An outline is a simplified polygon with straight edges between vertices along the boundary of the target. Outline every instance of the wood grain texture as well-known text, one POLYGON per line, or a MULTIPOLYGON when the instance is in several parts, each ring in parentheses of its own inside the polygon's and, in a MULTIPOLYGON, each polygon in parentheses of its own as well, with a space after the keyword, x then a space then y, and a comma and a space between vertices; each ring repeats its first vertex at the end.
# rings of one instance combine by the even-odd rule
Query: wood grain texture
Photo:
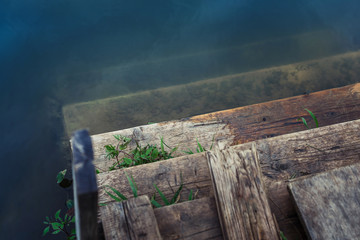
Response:
MULTIPOLYGON (((270 205, 278 221, 279 227, 289 239, 306 238, 298 220, 289 195, 287 191, 286 182, 291 179, 311 174, 317 173, 360 162, 360 120, 352 121, 324 127, 280 136, 263 140, 255 141, 256 147, 259 155, 260 163, 265 183, 270 201, 270 205)), ((251 142, 246 144, 238 145, 233 147, 236 151, 241 150, 251 149, 251 142)))
MULTIPOLYGON (((107 185, 113 187, 130 199, 133 195, 130 186, 126 177, 125 172, 130 175, 132 175, 138 187, 139 194, 151 197, 155 192, 154 184, 156 184, 169 200, 170 199, 181 183, 181 174, 183 181, 183 189, 179 199, 184 200, 188 198, 189 191, 192 190, 197 193, 198 198, 208 196, 212 189, 211 185, 209 185, 210 179, 208 167, 206 163, 206 156, 201 152, 200 154, 189 155, 150 164, 136 166, 129 168, 116 170, 98 174, 97 176, 99 188, 99 202, 103 203, 112 201, 112 199, 104 190, 107 185)), ((160 198, 158 202, 162 203, 160 198)))
MULTIPOLYGON (((263 175, 270 206, 279 224, 280 229, 288 239, 306 239, 287 189, 287 181, 291 178, 320 172, 355 163, 360 161, 360 120, 333 125, 261 140, 255 142, 263 175)), ((194 154, 175 159, 130 168, 126 170, 133 175, 139 186, 139 193, 150 196, 154 193, 152 182, 159 184, 160 189, 164 191, 169 198, 173 193, 167 184, 167 180, 174 189, 178 186, 181 172, 183 173, 185 186, 189 189, 200 189, 198 198, 213 196, 211 180, 205 156, 201 154, 194 154)), ((123 170, 118 170, 110 172, 98 174, 99 200, 107 202, 112 200, 104 194, 103 187, 108 184, 118 189, 122 189, 128 196, 132 195, 123 170)), ((252 142, 231 147, 241 151, 251 149, 252 142)), ((189 193, 184 190, 183 197, 189 193)))
POLYGON ((225 239, 252 239, 256 240, 261 239, 267 240, 279 239, 278 231, 275 219, 271 212, 263 184, 261 171, 255 146, 254 144, 251 150, 240 151, 236 152, 232 149, 228 149, 223 151, 207 152, 207 156, 214 189, 215 199, 216 199, 218 212, 223 234, 225 239))
POLYGON ((343 239, 345 240, 360 239, 360 230, 359 226, 360 218, 360 164, 355 164, 330 171, 299 179, 295 181, 291 181, 288 185, 292 196, 296 204, 299 215, 307 231, 309 238, 314 240, 343 239))
MULTIPOLYGON (((151 144, 160 147, 160 140, 162 136, 165 142, 170 148, 178 147, 178 150, 172 155, 177 156, 187 155, 184 152, 190 149, 196 153, 197 139, 205 149, 209 149, 214 140, 219 146, 231 145, 233 138, 231 135, 230 130, 225 127, 226 124, 219 120, 212 120, 199 123, 194 123, 190 121, 177 121, 169 122, 166 124, 152 124, 133 128, 96 135, 91 137, 94 143, 94 151, 95 159, 94 163, 101 172, 108 171, 109 167, 113 165, 114 160, 107 160, 104 145, 112 144, 116 146, 118 142, 113 136, 117 134, 135 139, 128 146, 127 149, 129 152, 137 146, 135 140, 141 145, 151 144)), ((165 147, 165 150, 170 151, 171 149, 165 147)))
POLYGON ((123 202, 113 202, 100 207, 100 213, 103 226, 104 234, 106 240, 117 240, 119 239, 130 240, 130 235, 128 229, 127 223, 124 210, 123 202))
MULTIPOLYGON (((160 144, 160 137, 164 137, 165 142, 172 147, 178 146, 177 156, 184 155, 184 152, 190 148, 194 151, 196 147, 196 138, 207 150, 211 145, 213 137, 220 146, 227 146, 239 144, 272 137, 304 130, 304 126, 296 118, 303 117, 311 124, 311 118, 304 108, 310 109, 317 117, 321 126, 325 126, 347 121, 355 120, 360 118, 360 84, 355 84, 344 87, 337 88, 279 100, 273 101, 227 110, 196 116, 191 118, 136 127, 92 136, 94 146, 95 166, 102 170, 107 171, 108 167, 112 165, 113 161, 107 160, 104 146, 107 144, 116 144, 117 142, 113 135, 118 134, 134 138, 140 141, 140 143, 160 144)), ((134 148, 136 144, 129 145, 129 149, 134 148)))
POLYGON ((203 198, 184 202, 164 207, 154 209, 154 211, 162 237, 169 240, 176 239, 194 239, 198 240, 217 239, 223 239, 220 225, 217 214, 216 206, 214 198, 205 197, 203 198))
POLYGON ((146 240, 148 239, 157 240, 161 240, 162 238, 159 231, 157 221, 154 214, 153 209, 148 196, 145 195, 130 199, 124 202, 124 207, 125 215, 127 220, 127 224, 131 240, 138 240, 142 239, 146 240))

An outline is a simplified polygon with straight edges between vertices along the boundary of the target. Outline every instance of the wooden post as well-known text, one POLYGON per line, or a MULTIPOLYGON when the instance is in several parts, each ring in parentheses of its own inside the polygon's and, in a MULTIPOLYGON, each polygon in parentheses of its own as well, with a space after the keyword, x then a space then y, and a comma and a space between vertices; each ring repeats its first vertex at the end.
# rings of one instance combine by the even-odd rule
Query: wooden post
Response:
POLYGON ((224 239, 245 240, 270 240, 279 239, 278 231, 276 221, 273 216, 270 209, 264 187, 257 153, 254 145, 252 145, 252 150, 247 150, 236 152, 232 149, 228 149, 223 151, 209 152, 207 154, 211 177, 213 183, 219 218, 223 233, 224 239))
POLYGON ((94 166, 92 162, 94 157, 92 146, 91 139, 87 130, 80 130, 75 132, 74 133, 72 139, 73 160, 72 167, 73 171, 74 191, 75 213, 76 225, 77 240, 97 240, 97 213, 98 199, 97 186, 94 166))

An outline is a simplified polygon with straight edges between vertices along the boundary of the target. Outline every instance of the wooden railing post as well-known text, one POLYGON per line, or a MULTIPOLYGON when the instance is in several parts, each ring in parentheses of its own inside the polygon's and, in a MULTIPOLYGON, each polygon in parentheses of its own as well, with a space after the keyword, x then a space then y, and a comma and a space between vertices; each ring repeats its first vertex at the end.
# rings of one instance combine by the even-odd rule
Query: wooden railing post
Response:
POLYGON ((98 197, 95 169, 93 163, 93 159, 94 157, 91 139, 87 130, 80 130, 73 133, 72 144, 73 160, 72 164, 74 187, 75 216, 76 220, 76 231, 78 240, 97 240, 97 219, 98 197))

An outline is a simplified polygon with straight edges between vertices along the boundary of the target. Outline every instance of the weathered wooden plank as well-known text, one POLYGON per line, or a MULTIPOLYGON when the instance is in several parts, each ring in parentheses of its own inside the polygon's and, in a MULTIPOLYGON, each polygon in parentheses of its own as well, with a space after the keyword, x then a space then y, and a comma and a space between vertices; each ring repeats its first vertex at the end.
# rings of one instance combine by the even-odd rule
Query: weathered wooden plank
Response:
POLYGON ((124 209, 127 221, 127 225, 129 230, 131 240, 136 240, 141 239, 148 240, 146 239, 161 240, 162 238, 158 228, 157 221, 155 217, 153 209, 148 196, 144 195, 136 198, 130 199, 124 202, 124 209))
POLYGON ((77 239, 86 240, 97 240, 97 210, 98 202, 97 185, 95 173, 95 169, 93 163, 93 152, 91 139, 87 130, 79 130, 74 133, 72 139, 73 160, 72 164, 74 187, 75 217, 76 217, 76 229, 77 239))
MULTIPOLYGON (((358 119, 360 118, 360 84, 357 84, 348 86, 279 100, 207 114, 177 121, 172 121, 148 125, 117 131, 92 136, 94 144, 95 160, 95 165, 99 168, 106 171, 114 162, 106 159, 106 155, 104 145, 118 143, 112 135, 117 134, 135 138, 142 144, 160 144, 160 137, 164 137, 165 142, 172 147, 179 146, 176 156, 184 155, 183 151, 196 148, 196 139, 209 150, 213 138, 222 145, 227 146, 234 145, 304 130, 304 126, 296 119, 299 117, 305 117, 309 122, 311 118, 303 108, 305 107, 311 110, 317 117, 321 126, 325 126, 337 123, 358 119)), ((131 149, 137 145, 134 143, 128 147, 131 149)))
MULTIPOLYGON (((270 205, 278 221, 279 227, 289 239, 295 239, 304 237, 304 234, 297 218, 295 210, 292 205, 290 197, 287 191, 285 182, 293 178, 311 174, 317 173, 360 162, 360 120, 352 121, 296 133, 289 134, 263 140, 256 141, 256 147, 258 152, 265 183, 270 201, 270 205)), ((251 143, 234 146, 235 150, 245 150, 251 148, 251 143)))
POLYGON ((199 240, 216 239, 223 239, 220 225, 217 214, 215 200, 214 198, 205 197, 203 198, 184 202, 164 207, 153 209, 158 223, 159 229, 161 234, 164 239, 195 239, 199 240))
POLYGON ((360 230, 359 226, 360 218, 360 164, 354 164, 354 165, 343 167, 330 171, 299 179, 289 183, 289 189, 297 207, 298 212, 310 239, 326 240, 331 239, 341 239, 348 240, 360 238, 360 230))
POLYGON ((110 203, 100 208, 101 212, 101 217, 103 225, 105 238, 106 240, 125 239, 133 240, 140 239, 162 239, 159 230, 152 206, 149 199, 146 195, 133 198, 126 201, 110 203))
POLYGON ((129 240, 130 238, 126 219, 124 209, 123 202, 113 202, 100 207, 100 211, 104 234, 106 240, 116 240, 120 239, 129 240))
MULTIPOLYGON (((352 84, 358 81, 360 74, 360 52, 358 51, 315 60, 246 72, 231 75, 215 74, 219 77, 182 85, 140 92, 122 96, 65 106, 63 112, 68 132, 78 128, 90 128, 93 134, 142 125, 149 121, 156 122, 181 118, 226 109, 302 94, 306 91, 315 91, 342 86, 346 84, 352 84)), ((266 117, 270 120, 274 115, 265 115, 260 118, 266 117)), ((170 76, 166 81, 167 87, 169 82, 174 76, 170 76)), ((196 80, 209 78, 204 76, 196 80)), ((291 49, 298 49, 298 44, 291 49)), ((272 56, 278 57, 278 52, 272 56)), ((184 73, 178 75, 183 76, 184 73)))
POLYGON ((155 192, 154 184, 156 184, 169 200, 174 194, 174 193, 181 183, 181 175, 183 180, 183 190, 180 196, 182 200, 188 199, 188 192, 192 189, 197 192, 197 198, 208 196, 212 189, 211 185, 209 185, 210 179, 208 167, 206 163, 206 156, 202 153, 198 154, 190 155, 149 164, 136 166, 129 168, 116 170, 98 174, 99 194, 99 202, 105 203, 106 202, 112 201, 111 197, 104 191, 107 185, 117 189, 128 198, 133 196, 130 186, 126 177, 125 172, 133 177, 137 185, 139 194, 151 197, 155 192))
POLYGON ((224 151, 207 152, 207 156, 216 200, 219 218, 222 227, 222 231, 225 239, 266 239, 270 240, 275 239, 279 239, 278 231, 274 217, 271 213, 262 178, 257 152, 254 144, 251 150, 236 152, 232 149, 222 150, 224 151))
MULTIPOLYGON (((288 239, 306 239, 287 190, 287 181, 292 178, 320 172, 355 163, 360 161, 360 120, 348 122, 319 128, 256 141, 256 147, 258 154, 271 209, 276 216, 280 228, 288 239)), ((168 197, 172 195, 167 182, 175 189, 179 186, 180 172, 183 173, 185 186, 189 189, 201 188, 197 197, 213 196, 211 181, 206 160, 203 154, 194 154, 175 159, 144 165, 137 166, 125 170, 133 175, 139 186, 139 192, 151 196, 154 192, 152 182, 159 184, 161 190, 166 191, 168 197), (145 187, 141 184, 146 182, 145 187)), ((132 194, 122 169, 109 172, 98 174, 99 192, 99 200, 107 202, 112 200, 103 193, 104 185, 109 185, 119 189, 123 188, 128 197, 132 194)), ((252 142, 231 147, 241 151, 251 148, 252 142)), ((187 193, 185 188, 184 197, 187 193)))

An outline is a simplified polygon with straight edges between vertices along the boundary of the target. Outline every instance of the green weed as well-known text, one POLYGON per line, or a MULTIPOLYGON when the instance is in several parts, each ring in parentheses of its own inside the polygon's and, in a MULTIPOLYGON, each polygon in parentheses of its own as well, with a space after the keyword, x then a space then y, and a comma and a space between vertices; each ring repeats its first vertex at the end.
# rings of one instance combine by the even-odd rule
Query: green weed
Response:
MULTIPOLYGON (((106 193, 113 199, 118 202, 129 199, 122 194, 116 189, 108 185, 104 186, 112 190, 115 194, 115 195, 105 190, 106 193)), ((138 189, 134 179, 131 175, 130 177, 125 171, 126 178, 127 176, 128 181, 133 193, 133 195, 135 198, 138 197, 138 193, 137 191, 138 189)))
POLYGON ((129 152, 125 152, 125 150, 132 139, 118 135, 113 135, 119 142, 117 146, 109 145, 105 145, 106 155, 108 159, 115 159, 116 161, 108 170, 114 170, 118 168, 124 168, 143 164, 150 163, 162 160, 173 158, 172 154, 177 150, 177 147, 171 148, 165 144, 165 143, 162 137, 160 143, 160 148, 157 148, 157 146, 148 144, 143 148, 136 140, 136 148, 129 152), (120 152, 125 155, 119 159, 120 152), (170 152, 166 151, 164 147, 171 149, 170 152))
MULTIPOLYGON (((200 143, 198 140, 199 139, 196 139, 197 143, 196 152, 199 153, 207 151, 200 143)), ((194 152, 189 148, 188 147, 188 151, 184 151, 184 153, 189 154, 194 154, 194 152)), ((215 136, 214 134, 212 141, 212 143, 210 147, 210 150, 212 150, 214 142, 215 136)))
MULTIPOLYGON (((156 191, 160 196, 165 205, 170 205, 174 204, 178 202, 180 198, 180 194, 183 188, 183 184, 181 179, 181 183, 179 187, 171 199, 172 200, 168 200, 161 190, 160 190, 156 184, 154 184, 155 189, 156 191)), ((106 190, 105 191, 112 199, 118 202, 124 201, 129 199, 121 193, 116 189, 108 185, 104 186, 108 188, 113 192, 110 192, 106 190)), ((132 191, 135 198, 138 197, 138 189, 135 181, 133 177, 128 175, 129 174, 125 173, 132 191)), ((158 208, 163 206, 155 200, 155 194, 154 194, 151 199, 151 203, 158 208)), ((194 199, 194 195, 192 190, 191 189, 189 195, 188 199, 189 201, 194 199)), ((100 206, 104 206, 105 204, 100 202, 100 206)))
POLYGON ((281 240, 287 240, 287 239, 283 233, 284 232, 280 231, 280 236, 281 240))
POLYGON ((63 217, 60 216, 61 210, 60 208, 54 215, 54 218, 49 218, 51 217, 46 216, 45 220, 43 223, 47 225, 48 225, 43 231, 43 237, 51 231, 52 231, 52 234, 58 234, 62 232, 66 235, 66 239, 68 240, 72 240, 76 239, 76 235, 75 228, 69 229, 71 224, 75 223, 75 217, 73 214, 73 202, 70 200, 68 200, 67 203, 68 210, 63 217))
MULTIPOLYGON (((316 128, 319 127, 318 121, 316 117, 311 111, 306 108, 303 109, 308 112, 315 123, 315 126, 316 128)), ((304 125, 307 129, 311 129, 310 128, 306 120, 304 119, 306 118, 301 117, 296 120, 301 121, 302 121, 304 125)))

